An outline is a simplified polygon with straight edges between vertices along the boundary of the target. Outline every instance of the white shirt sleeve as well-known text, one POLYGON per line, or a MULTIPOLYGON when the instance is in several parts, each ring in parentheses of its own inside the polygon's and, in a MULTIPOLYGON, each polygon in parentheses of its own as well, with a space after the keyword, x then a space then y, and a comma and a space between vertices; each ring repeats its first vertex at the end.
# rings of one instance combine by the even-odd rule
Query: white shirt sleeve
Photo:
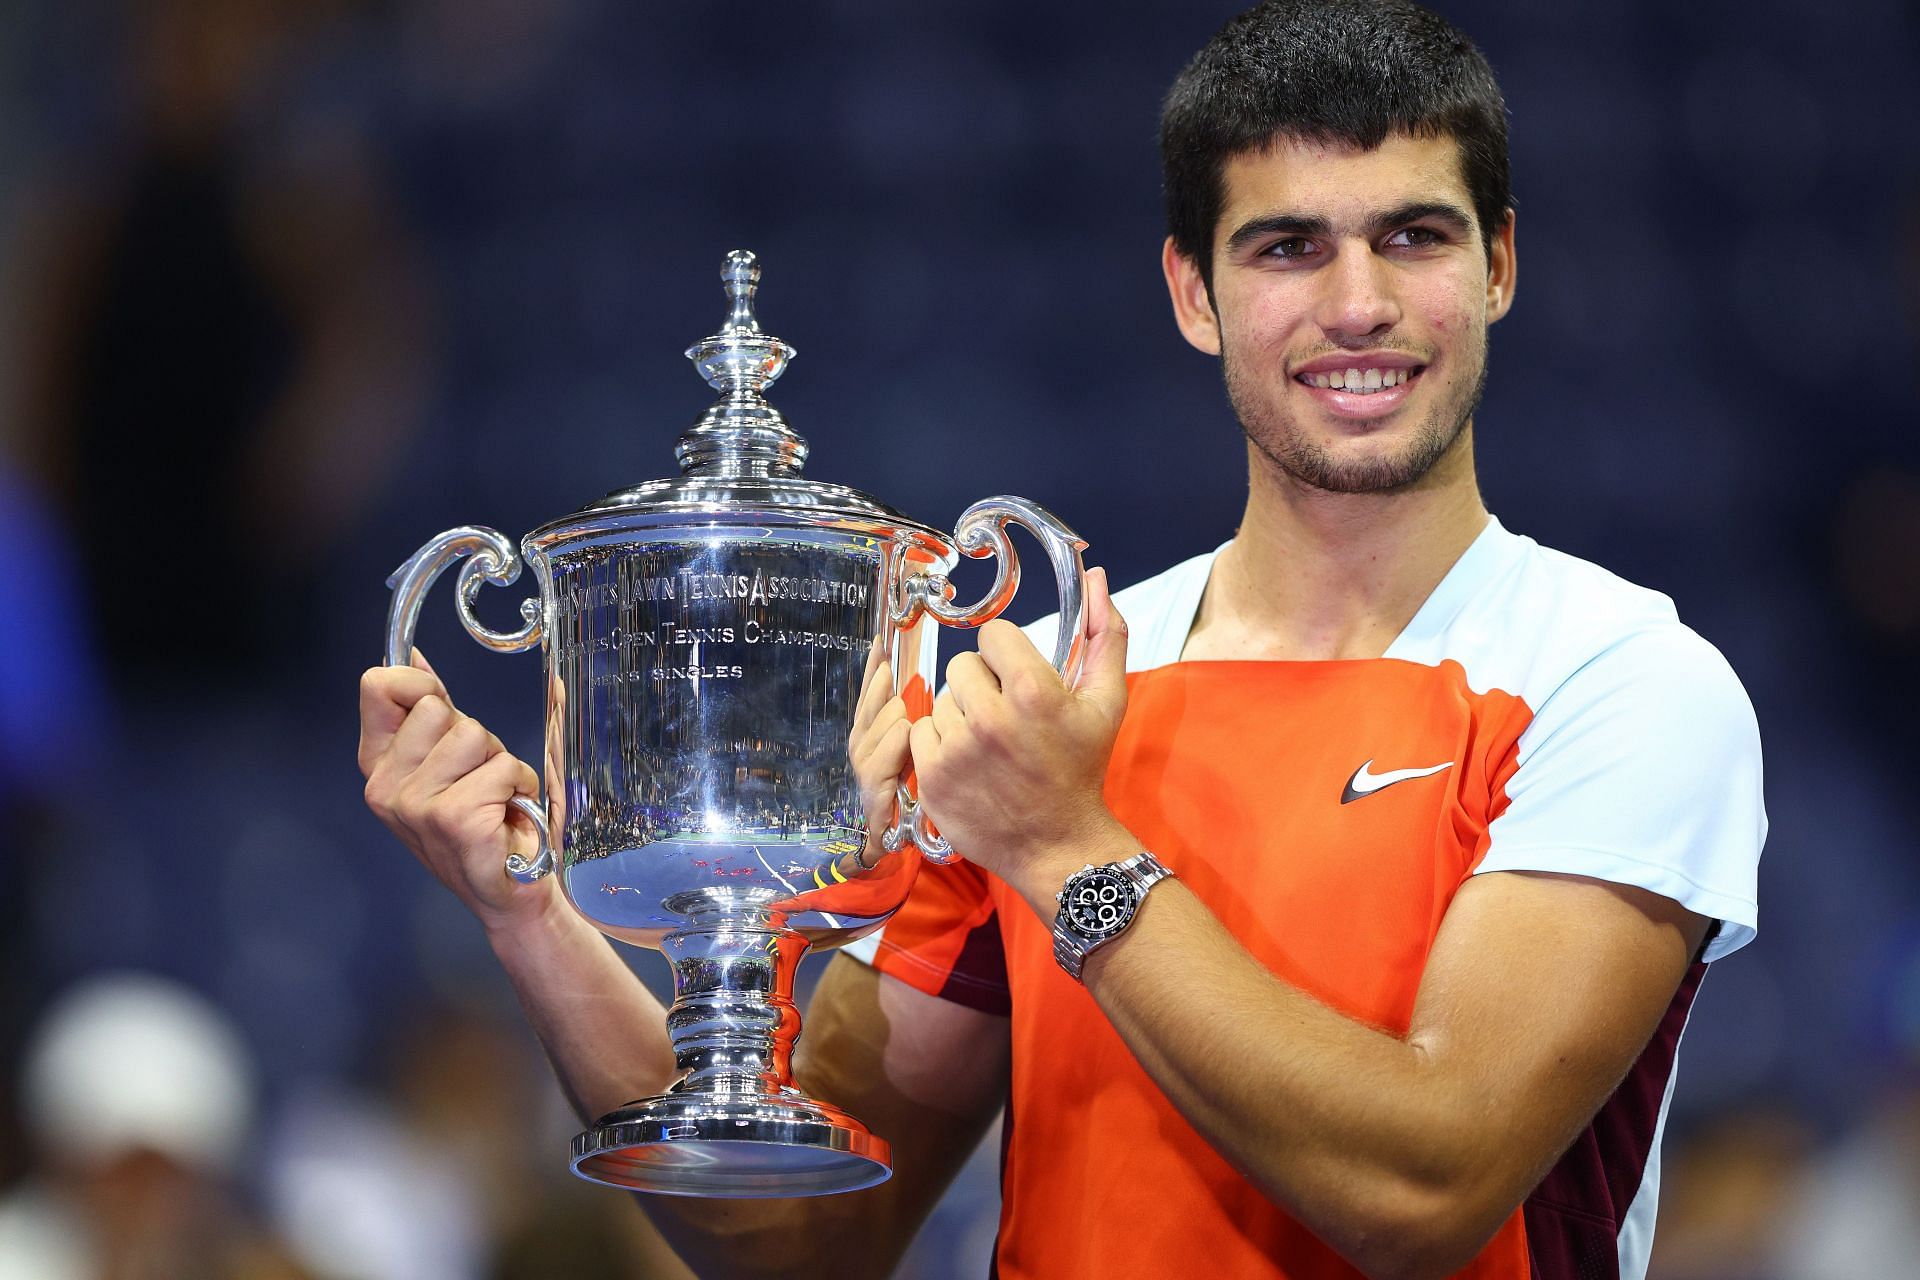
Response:
POLYGON ((1636 632, 1586 662, 1552 689, 1519 739, 1517 770, 1507 783, 1508 807, 1489 827, 1490 850, 1474 872, 1523 870, 1576 874, 1644 888, 1719 922, 1703 957, 1710 962, 1732 952, 1755 937, 1757 863, 1766 831, 1759 736, 1753 709, 1736 676, 1718 651, 1690 630, 1676 624, 1636 632))

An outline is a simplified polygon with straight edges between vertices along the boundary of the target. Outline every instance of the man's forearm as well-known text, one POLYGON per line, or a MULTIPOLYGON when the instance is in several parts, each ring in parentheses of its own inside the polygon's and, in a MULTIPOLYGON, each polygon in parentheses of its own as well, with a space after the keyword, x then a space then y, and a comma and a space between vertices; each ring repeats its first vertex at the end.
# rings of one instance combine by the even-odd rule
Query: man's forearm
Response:
POLYGON ((674 1060, 661 1005, 620 958, 608 940, 569 907, 555 887, 545 911, 488 932, 489 941, 513 985, 528 1020, 544 1048, 559 1082, 582 1121, 589 1122, 628 1102, 663 1091, 674 1075, 674 1060))
MULTIPOLYGON (((1672 901, 1643 890, 1566 876, 1510 874, 1475 878, 1459 889, 1429 950, 1407 1034, 1390 1033, 1340 1013, 1270 973, 1177 877, 1153 889, 1128 931, 1090 956, 1082 973, 1089 991, 1143 1068, 1200 1135, 1272 1200, 1369 1273, 1386 1276, 1448 1274, 1467 1262, 1520 1203, 1643 1051, 1704 937, 1708 922, 1672 901)), ((1141 847, 1123 828, 1090 837, 1019 867, 1012 882, 1036 913, 1053 915, 1053 892, 1079 860, 1120 860, 1141 847)))
POLYGON ((1395 1269, 1404 1249, 1424 1253, 1436 1222, 1457 1220, 1463 1189, 1488 1134, 1470 1125, 1453 1082, 1415 1045, 1348 1018, 1273 977, 1248 955, 1192 893, 1175 879, 1153 890, 1132 929, 1134 946, 1104 948, 1090 957, 1084 975, 1089 990, 1144 1069, 1199 1133, 1268 1196, 1355 1262, 1384 1274, 1395 1269), (1180 962, 1176 970, 1152 938, 1176 939, 1180 962))
MULTIPOLYGON (((1243 948, 1177 877, 1154 888, 1125 936, 1091 954, 1082 973, 1086 986, 1142 1067, 1199 1134, 1267 1196, 1364 1269, 1385 1275, 1399 1269, 1401 1251, 1424 1237, 1457 1194, 1462 1176, 1473 1167, 1477 1144, 1442 1072, 1414 1045, 1338 1013, 1272 976, 1243 948)), ((1041 895, 1047 872, 1027 895, 1037 910, 1052 903, 1041 895)))

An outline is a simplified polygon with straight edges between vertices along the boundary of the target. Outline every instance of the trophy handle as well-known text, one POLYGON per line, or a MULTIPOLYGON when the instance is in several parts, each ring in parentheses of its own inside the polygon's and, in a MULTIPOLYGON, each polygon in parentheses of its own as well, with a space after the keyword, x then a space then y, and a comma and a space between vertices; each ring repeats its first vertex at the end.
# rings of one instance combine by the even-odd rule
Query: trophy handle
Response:
MULTIPOLYGON (((957 607, 952 603, 955 589, 945 574, 933 573, 909 576, 895 586, 890 612, 895 625, 909 624, 923 609, 944 626, 976 628, 999 616, 1016 595, 1021 569, 1006 528, 1015 523, 1033 533, 1045 548, 1053 568, 1060 601, 1060 621, 1052 657, 1053 665, 1069 689, 1077 683, 1085 659, 1088 637, 1084 551, 1088 544, 1044 507, 1025 499, 1003 495, 976 502, 962 514, 955 531, 955 546, 968 558, 996 557, 996 579, 986 594, 971 606, 957 607)), ((938 832, 905 782, 898 788, 896 821, 882 837, 883 849, 894 853, 910 839, 929 861, 945 865, 959 856, 938 832)))
MULTIPOLYGON (((525 626, 514 632, 498 632, 486 626, 471 611, 482 584, 511 585, 520 575, 522 563, 509 540, 496 530, 465 525, 437 535, 394 571, 385 584, 393 591, 387 626, 385 665, 409 666, 420 610, 427 593, 441 573, 462 557, 469 557, 459 576, 458 614, 469 633, 484 646, 499 652, 520 652, 540 642, 544 631, 538 598, 529 598, 520 605, 525 626)), ((511 803, 532 821, 539 843, 532 859, 516 853, 507 857, 505 869, 510 878, 528 884, 550 873, 554 864, 545 808, 532 798, 515 795, 511 803)))

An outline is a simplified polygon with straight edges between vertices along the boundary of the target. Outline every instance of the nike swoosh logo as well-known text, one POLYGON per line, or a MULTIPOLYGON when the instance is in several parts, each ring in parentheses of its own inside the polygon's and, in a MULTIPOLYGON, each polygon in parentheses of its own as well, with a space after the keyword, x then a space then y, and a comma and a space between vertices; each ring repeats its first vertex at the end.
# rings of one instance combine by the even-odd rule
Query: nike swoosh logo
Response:
POLYGON ((1394 770, 1377 774, 1370 772, 1374 761, 1369 759, 1356 771, 1343 790, 1340 803, 1346 804, 1400 782, 1435 775, 1453 766, 1451 761, 1429 767, 1394 770))

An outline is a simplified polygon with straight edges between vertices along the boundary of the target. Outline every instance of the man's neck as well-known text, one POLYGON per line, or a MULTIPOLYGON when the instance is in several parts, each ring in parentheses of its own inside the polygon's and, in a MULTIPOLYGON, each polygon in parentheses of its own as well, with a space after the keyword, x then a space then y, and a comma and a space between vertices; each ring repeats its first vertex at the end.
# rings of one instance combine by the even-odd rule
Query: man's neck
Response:
POLYGON ((1234 539, 1216 560, 1182 656, 1184 660, 1322 660, 1378 657, 1383 654, 1490 519, 1476 487, 1470 425, 1447 453, 1415 486, 1387 494, 1336 494, 1303 486, 1250 445, 1250 491, 1245 517, 1234 539))

